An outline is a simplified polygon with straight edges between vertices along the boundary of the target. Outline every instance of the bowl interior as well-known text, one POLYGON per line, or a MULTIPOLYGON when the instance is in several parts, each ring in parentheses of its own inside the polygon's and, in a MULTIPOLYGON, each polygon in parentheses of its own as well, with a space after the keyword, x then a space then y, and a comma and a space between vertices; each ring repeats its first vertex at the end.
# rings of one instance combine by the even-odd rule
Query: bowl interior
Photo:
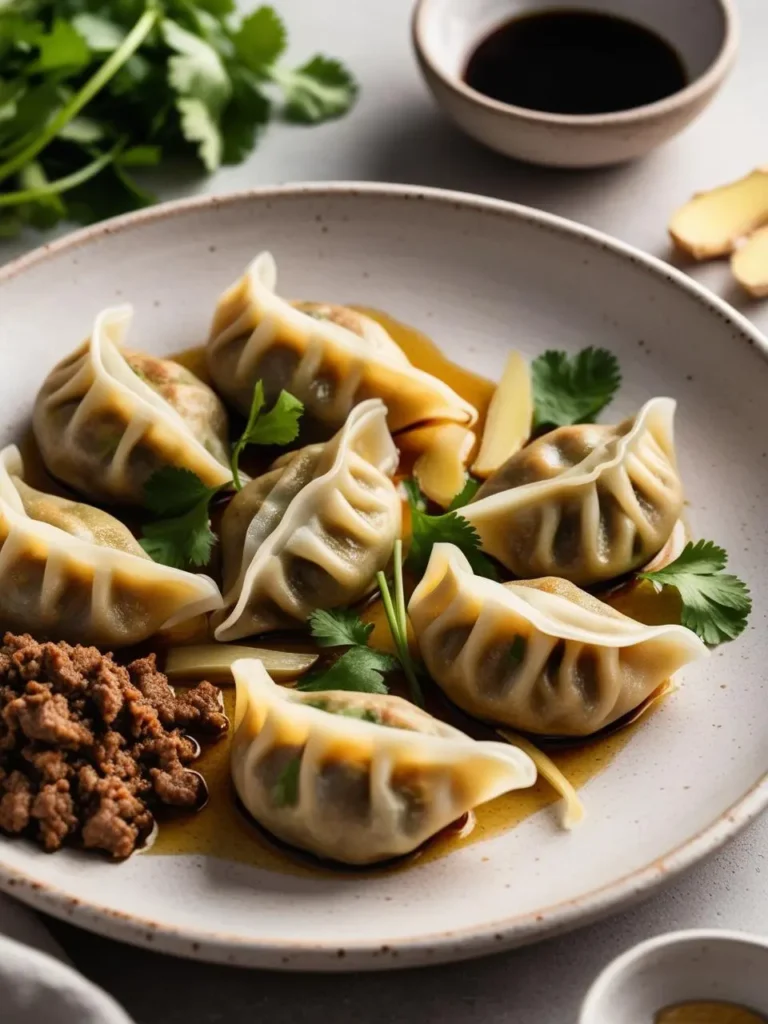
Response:
POLYGON ((758 332, 677 272, 576 225, 510 205, 458 194, 385 186, 334 186, 278 189, 147 211, 135 219, 105 225, 0 271, 0 336, 5 360, 0 382, 0 444, 23 437, 37 389, 51 366, 82 341, 101 307, 132 301, 138 312, 128 344, 162 355, 203 343, 218 296, 261 248, 272 248, 280 270, 280 291, 291 296, 375 306, 430 335, 452 359, 497 380, 512 346, 531 358, 549 348, 575 351, 592 344, 614 351, 624 374, 620 393, 603 420, 616 423, 656 394, 678 399, 676 438, 693 531, 728 548, 730 570, 747 579, 756 606, 751 626, 740 639, 680 673, 676 690, 583 791, 589 817, 579 829, 563 834, 550 810, 436 861, 418 861, 403 871, 315 879, 267 870, 216 855, 138 856, 118 866, 69 852, 52 856, 0 837, 0 887, 89 926, 173 952, 271 967, 343 969, 435 962, 525 942, 591 917, 635 897, 716 847, 768 800, 764 612, 768 595, 768 461, 768 361, 758 332))
POLYGON ((468 58, 476 45, 495 28, 512 18, 532 12, 553 9, 559 10, 572 8, 620 15, 653 30, 674 47, 681 58, 691 83, 703 75, 716 59, 725 42, 727 22, 723 4, 718 0, 622 0, 555 0, 473 0, 472 4, 463 0, 422 0, 417 29, 423 51, 428 60, 448 78, 462 79, 468 58))
POLYGON ((652 1021, 660 1010, 683 1002, 706 1001, 733 1003, 763 1014, 768 1013, 768 944, 744 937, 704 933, 681 937, 671 936, 661 940, 653 940, 626 954, 606 970, 589 993, 581 1017, 581 1024, 638 1024, 652 1021))

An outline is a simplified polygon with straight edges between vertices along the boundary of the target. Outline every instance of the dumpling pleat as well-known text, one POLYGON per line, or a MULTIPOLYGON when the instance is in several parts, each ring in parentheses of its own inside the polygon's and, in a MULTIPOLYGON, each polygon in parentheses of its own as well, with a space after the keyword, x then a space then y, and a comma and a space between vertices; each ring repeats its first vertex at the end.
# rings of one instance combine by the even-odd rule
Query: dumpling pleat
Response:
POLYGON ((450 544, 439 544, 434 547, 424 579, 415 590, 408 609, 422 656, 431 676, 453 702, 472 715, 535 734, 574 736, 589 736, 635 709, 677 670, 690 661, 707 655, 707 649, 693 633, 681 626, 643 626, 559 578, 504 585, 474 575, 464 555, 450 544))

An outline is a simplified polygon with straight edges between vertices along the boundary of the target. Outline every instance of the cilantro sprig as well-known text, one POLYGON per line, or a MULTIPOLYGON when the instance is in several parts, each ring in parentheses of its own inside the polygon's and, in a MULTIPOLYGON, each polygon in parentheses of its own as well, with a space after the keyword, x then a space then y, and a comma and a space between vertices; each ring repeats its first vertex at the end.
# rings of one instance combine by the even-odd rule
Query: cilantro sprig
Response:
POLYGON ((162 518, 145 526, 140 543, 145 552, 155 561, 174 568, 201 567, 209 562, 216 538, 210 527, 210 501, 230 484, 207 488, 196 474, 189 470, 176 467, 163 467, 152 475, 145 486, 144 501, 146 508, 162 518))
POLYGON ((376 576, 388 624, 397 652, 397 658, 408 683, 412 700, 419 706, 424 706, 424 700, 417 667, 410 651, 407 632, 407 615, 404 586, 403 569, 402 540, 395 541, 393 562, 394 566, 394 601, 384 572, 378 572, 376 576))
POLYGON ((550 429, 556 427, 580 423, 591 423, 613 398, 621 383, 621 374, 617 358, 607 349, 588 347, 570 358, 566 352, 550 350, 535 359, 531 365, 534 405, 534 430, 550 429))
POLYGON ((289 121, 313 124, 343 115, 356 100, 357 87, 349 72, 336 61, 319 55, 294 68, 283 63, 287 45, 286 27, 272 6, 263 6, 246 16, 239 16, 232 0, 0 0, 0 235, 12 235, 26 225, 43 228, 64 220, 90 221, 147 205, 155 199, 133 179, 133 170, 191 154, 211 173, 222 164, 240 163, 251 152, 268 122, 278 114, 289 121))
POLYGON ((636 573, 638 579, 650 581, 658 593, 665 587, 672 587, 678 591, 682 604, 681 624, 694 631, 707 645, 714 645, 734 639, 745 629, 752 606, 751 596, 745 583, 734 575, 724 572, 727 562, 727 553, 711 541, 701 540, 695 543, 689 542, 675 561, 656 571, 636 573))
POLYGON ((250 411, 245 429, 233 448, 231 459, 231 466, 235 489, 239 491, 242 487, 239 469, 239 461, 244 448, 249 445, 288 445, 298 437, 300 420, 304 410, 302 402, 283 389, 271 410, 264 412, 265 399, 263 383, 260 379, 255 386, 250 411))
MULTIPOLYGON (((411 517, 411 542, 407 560, 410 568, 419 575, 424 573, 434 544, 441 542, 453 544, 465 554, 475 573, 493 579, 499 579, 493 563, 480 550, 481 540, 475 528, 455 510, 439 515, 431 515, 426 512, 426 501, 415 481, 410 479, 403 482, 409 504, 411 517)), ((456 498, 450 508, 459 508, 456 498)))
POLYGON ((385 694, 389 692, 383 675, 398 668, 398 661, 389 654, 369 647, 367 643, 374 624, 364 624, 353 611, 345 609, 332 610, 316 610, 309 618, 310 632, 320 647, 344 647, 348 648, 330 667, 317 670, 306 676, 297 688, 309 692, 340 690, 385 694))

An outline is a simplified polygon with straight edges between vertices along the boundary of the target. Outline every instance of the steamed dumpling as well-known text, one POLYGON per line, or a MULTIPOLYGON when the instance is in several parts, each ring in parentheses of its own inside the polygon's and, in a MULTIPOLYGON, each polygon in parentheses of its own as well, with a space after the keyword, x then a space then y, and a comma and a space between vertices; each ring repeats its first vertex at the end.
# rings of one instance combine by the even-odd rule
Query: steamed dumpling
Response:
POLYGON ((368 864, 407 854, 471 809, 506 792, 534 785, 537 769, 527 755, 513 746, 492 742, 477 742, 398 697, 344 691, 302 692, 286 689, 272 682, 260 661, 249 659, 235 662, 232 668, 237 687, 236 727, 231 754, 231 769, 235 788, 245 807, 262 826, 285 841, 320 856, 351 864, 368 864))
POLYGON ((284 388, 303 402, 312 429, 322 438, 327 438, 343 424, 352 408, 364 399, 379 397, 387 404, 389 429, 395 431, 428 420, 446 420, 473 425, 478 411, 440 380, 414 367, 384 329, 367 317, 346 308, 314 303, 291 303, 276 295, 277 271, 272 255, 263 252, 219 301, 208 341, 208 365, 217 388, 241 413, 248 413, 255 384, 262 379, 267 400, 275 400, 284 388))
POLYGON ((139 643, 165 627, 221 607, 221 594, 210 578, 159 565, 150 559, 124 525, 107 513, 86 505, 35 490, 23 481, 23 462, 16 446, 9 446, 0 453, 0 620, 5 626, 45 637, 111 648, 139 643))
POLYGON ((221 529, 224 575, 225 609, 220 615, 215 637, 224 641, 293 626, 303 623, 314 609, 347 606, 369 592, 377 572, 386 566, 401 528, 401 502, 391 478, 399 457, 386 425, 386 410, 382 402, 372 399, 355 407, 343 428, 327 444, 311 446, 279 459, 269 473, 250 482, 233 499, 223 517, 221 529))
POLYGON ((494 556, 514 574, 522 579, 551 574, 585 586, 618 576, 645 564, 665 545, 683 508, 683 491, 676 464, 673 436, 674 400, 659 398, 649 401, 636 416, 616 426, 584 425, 563 427, 546 434, 511 457, 479 490, 474 500, 460 512, 480 534, 483 550, 494 556))
POLYGON ((423 659, 433 679, 454 703, 474 716, 531 733, 588 737, 641 705, 666 679, 687 663, 706 656, 707 648, 692 631, 678 625, 646 626, 618 612, 567 581, 551 578, 502 584, 474 575, 466 556, 451 544, 436 544, 425 575, 412 596, 408 611, 423 659))
POLYGON ((38 395, 34 411, 34 429, 39 449, 50 473, 83 494, 99 501, 141 505, 146 481, 157 470, 168 465, 185 468, 197 474, 208 487, 218 486, 229 481, 227 417, 223 405, 211 389, 180 364, 122 348, 132 317, 131 306, 105 310, 97 317, 91 338, 52 370, 38 395))

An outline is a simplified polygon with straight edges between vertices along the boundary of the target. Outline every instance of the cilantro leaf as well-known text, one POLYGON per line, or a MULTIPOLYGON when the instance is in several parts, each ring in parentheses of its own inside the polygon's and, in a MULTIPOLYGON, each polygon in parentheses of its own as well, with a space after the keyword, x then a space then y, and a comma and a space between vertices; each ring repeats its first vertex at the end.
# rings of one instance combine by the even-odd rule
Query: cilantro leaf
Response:
POLYGON ((185 139, 196 146, 201 161, 208 171, 215 171, 221 164, 223 159, 224 145, 220 130, 209 109, 201 99, 194 97, 181 97, 175 102, 180 118, 180 127, 185 139))
POLYGON ((243 19, 240 27, 234 37, 235 49, 242 63, 252 71, 258 73, 263 71, 278 60, 285 50, 287 43, 287 35, 284 23, 272 7, 262 6, 243 19))
POLYGON ((453 498, 446 511, 453 512, 465 506, 470 503, 476 494, 480 486, 480 481, 468 475, 463 489, 453 498))
POLYGON ((79 35, 83 38, 92 52, 99 53, 110 53, 121 45, 125 37, 125 32, 121 26, 104 16, 86 12, 82 12, 75 15, 71 22, 79 35))
POLYGON ((346 651, 340 658, 327 669, 311 673, 298 685, 298 689, 309 692, 332 690, 343 690, 383 694, 389 693, 382 674, 395 670, 398 666, 397 659, 387 654, 364 646, 355 646, 346 651))
POLYGON ((247 423, 245 429, 233 448, 231 462, 234 483, 237 490, 241 489, 239 462, 242 452, 247 445, 288 445, 298 437, 300 420, 304 410, 303 403, 287 392, 282 391, 272 409, 263 413, 265 402, 263 383, 260 379, 255 386, 247 423))
POLYGON ((409 567, 420 575, 424 573, 434 544, 441 542, 454 544, 464 553, 476 574, 498 580, 498 574, 493 564, 480 550, 481 540, 473 525, 455 511, 439 515, 430 515, 425 512, 426 502, 415 481, 404 481, 411 513, 411 543, 407 560, 409 567))
POLYGON ((249 427, 246 444, 275 445, 286 445, 294 441, 298 437, 300 420, 304 410, 303 403, 285 390, 281 391, 275 404, 271 410, 257 417, 256 421, 249 427))
POLYGON ((78 70, 87 65, 90 59, 89 46, 74 26, 62 18, 56 18, 49 33, 41 34, 36 41, 39 52, 37 59, 27 69, 29 74, 37 74, 64 69, 71 71, 78 70))
POLYGON ((676 560, 660 570, 637 573, 637 578, 651 582, 658 592, 665 586, 677 588, 682 604, 682 624, 693 631, 708 645, 715 645, 735 638, 745 629, 752 606, 751 596, 746 585, 734 575, 723 572, 727 562, 727 553, 711 541, 703 540, 695 543, 689 542, 676 560))
POLYGON ((193 471, 183 468, 167 466, 155 471, 147 482, 144 489, 144 504, 152 512, 161 516, 174 516, 183 514, 208 497, 219 488, 209 489, 193 471))
POLYGON ((285 94, 285 107, 284 112, 286 119, 295 123, 314 124, 341 116, 348 111, 356 99, 358 87, 353 77, 340 62, 318 55, 296 70, 273 68, 272 76, 285 94))
POLYGON ((548 350, 531 363, 534 403, 534 429, 549 428, 572 424, 593 422, 600 411, 610 403, 621 383, 621 375, 617 358, 606 349, 589 347, 570 358, 566 352, 548 350))
POLYGON ((301 763, 301 755, 296 755, 288 761, 272 787, 271 794, 272 803, 277 808, 297 806, 299 797, 299 782, 301 763))
POLYGON ((227 164, 236 164, 242 162, 255 147, 260 133, 271 118, 272 109, 270 101, 260 90, 260 84, 248 70, 243 68, 235 68, 230 71, 232 82, 232 96, 222 116, 221 123, 221 130, 224 141, 223 162, 227 164))
POLYGON ((156 562, 180 569, 190 566, 204 566, 209 562, 216 539, 210 527, 208 500, 201 502, 185 514, 173 518, 161 520, 145 525, 140 543, 145 552, 156 562))
POLYGON ((192 471, 176 467, 163 467, 152 475, 145 486, 144 497, 146 507, 158 515, 167 517, 145 525, 140 543, 145 552, 155 561, 172 567, 203 566, 209 562, 216 538, 210 527, 209 505, 213 497, 221 491, 223 487, 207 487, 192 471))
POLYGON ((325 647, 348 646, 366 646, 371 633, 374 628, 373 623, 363 623, 357 614, 351 610, 347 609, 324 610, 318 609, 311 614, 309 621, 312 636, 317 640, 319 645, 325 647))
POLYGON ((231 84, 222 60, 216 50, 200 37, 186 30, 173 20, 165 18, 162 23, 162 32, 167 45, 176 53, 168 61, 168 80, 173 90, 181 96, 194 97, 204 104, 214 117, 220 114, 231 93, 231 84))

